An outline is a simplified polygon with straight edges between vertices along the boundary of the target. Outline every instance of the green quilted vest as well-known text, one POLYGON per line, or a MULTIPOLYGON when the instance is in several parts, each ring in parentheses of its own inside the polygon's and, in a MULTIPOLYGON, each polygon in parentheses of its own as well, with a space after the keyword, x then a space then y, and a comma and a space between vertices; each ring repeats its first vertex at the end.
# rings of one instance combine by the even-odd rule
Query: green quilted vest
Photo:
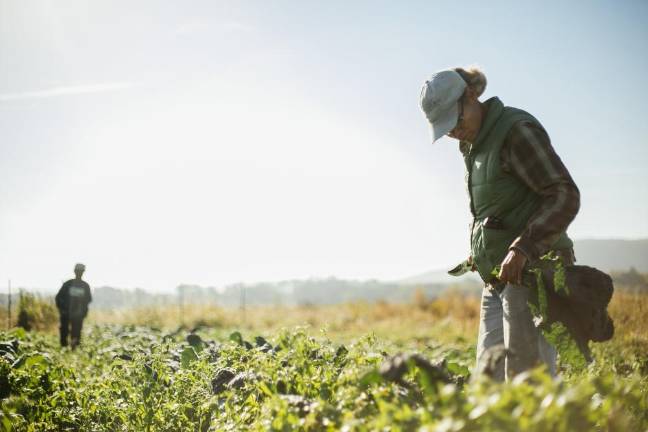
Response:
MULTIPOLYGON (((485 102, 488 106, 488 111, 475 142, 464 156, 467 172, 466 180, 470 198, 470 205, 473 218, 471 233, 471 251, 473 260, 482 279, 486 282, 492 281, 491 271, 501 263, 506 255, 511 244, 524 230, 530 218, 539 206, 542 199, 517 178, 502 171, 500 165, 500 150, 512 126, 518 121, 530 121, 540 124, 537 120, 527 112, 511 107, 505 107, 498 98, 494 97, 485 102), (495 217, 503 223, 497 228, 484 227, 484 221, 490 217, 495 217)), ((564 232, 551 249, 559 250, 574 247, 572 242, 564 232)))

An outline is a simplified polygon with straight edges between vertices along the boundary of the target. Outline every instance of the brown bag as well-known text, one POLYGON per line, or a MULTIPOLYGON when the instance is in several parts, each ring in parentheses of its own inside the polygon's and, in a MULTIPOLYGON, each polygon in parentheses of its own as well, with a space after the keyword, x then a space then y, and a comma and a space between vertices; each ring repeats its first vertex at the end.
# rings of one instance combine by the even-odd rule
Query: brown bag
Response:
POLYGON ((607 311, 608 306, 614 291, 612 279, 609 275, 595 268, 582 265, 570 265, 565 267, 565 279, 566 291, 557 292, 554 286, 554 267, 543 269, 542 275, 547 294, 547 306, 548 324, 555 322, 563 323, 577 343, 581 351, 588 361, 591 361, 591 353, 588 345, 588 341, 601 342, 606 341, 612 338, 614 334, 614 324, 607 311))

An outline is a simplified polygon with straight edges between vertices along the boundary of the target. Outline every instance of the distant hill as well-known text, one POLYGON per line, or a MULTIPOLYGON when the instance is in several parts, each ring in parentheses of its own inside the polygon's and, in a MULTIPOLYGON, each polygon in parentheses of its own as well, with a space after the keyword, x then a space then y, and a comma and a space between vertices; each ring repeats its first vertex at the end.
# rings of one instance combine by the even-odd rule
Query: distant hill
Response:
POLYGON ((476 273, 468 273, 459 277, 451 276, 446 272, 454 266, 448 266, 448 269, 435 270, 426 272, 399 280, 398 283, 402 285, 412 285, 436 283, 448 284, 459 283, 466 283, 470 284, 475 283, 479 283, 480 279, 476 273))
MULTIPOLYGON (((634 267, 639 273, 648 273, 648 239, 631 240, 609 239, 586 239, 584 240, 575 240, 574 249, 578 264, 592 266, 606 272, 627 270, 634 267)), ((474 273, 467 274, 458 278, 448 275, 446 271, 458 263, 453 263, 446 269, 439 269, 426 272, 399 280, 398 284, 407 285, 438 283, 446 283, 479 281, 478 276, 474 273)))
POLYGON ((633 267, 638 271, 642 273, 648 273, 648 239, 631 240, 607 239, 588 239, 586 240, 575 240, 575 244, 574 249, 578 264, 588 265, 599 269, 608 272, 615 270, 626 270, 633 267))
MULTIPOLYGON (((180 285, 174 293, 150 293, 140 289, 129 290, 106 287, 94 287, 92 309, 118 309, 130 307, 177 304, 181 301, 186 304, 216 304, 224 306, 239 306, 244 298, 247 305, 311 305, 364 301, 410 302, 418 294, 422 294, 427 298, 434 298, 448 289, 470 293, 479 293, 481 282, 475 272, 458 277, 448 276, 447 271, 458 263, 453 262, 445 269, 430 271, 396 281, 383 281, 373 280, 357 281, 332 278, 321 279, 291 280, 250 284, 235 284, 219 289, 194 285, 180 285)), ((616 273, 619 280, 640 277, 636 273, 648 273, 648 239, 633 240, 606 239, 575 240, 575 253, 579 264, 593 266, 609 273, 616 273), (633 267, 637 272, 628 272, 633 267)), ((8 299, 6 294, 0 293, 0 305, 6 305, 8 299)), ((46 298, 52 298, 52 292, 40 294, 46 298)), ((17 304, 18 293, 11 296, 17 304)))
POLYGON ((211 304, 223 306, 240 306, 244 300, 246 305, 317 305, 364 301, 370 302, 383 301, 397 303, 409 303, 419 294, 428 299, 437 297, 447 289, 451 288, 455 291, 470 294, 479 292, 476 283, 455 280, 453 284, 437 283, 404 284, 374 280, 357 281, 332 278, 323 279, 291 280, 245 284, 232 284, 219 291, 212 287, 203 287, 196 285, 180 285, 174 294, 149 293, 141 289, 130 290, 107 287, 94 288, 92 309, 120 309, 134 307, 180 304, 211 304))

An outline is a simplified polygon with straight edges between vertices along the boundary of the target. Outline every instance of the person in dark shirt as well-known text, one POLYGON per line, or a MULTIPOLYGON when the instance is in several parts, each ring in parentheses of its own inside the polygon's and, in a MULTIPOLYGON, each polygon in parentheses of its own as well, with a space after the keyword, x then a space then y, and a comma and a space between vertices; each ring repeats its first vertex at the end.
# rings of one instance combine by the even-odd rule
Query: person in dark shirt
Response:
POLYGON ((69 280, 64 283, 55 297, 56 305, 59 311, 60 317, 60 338, 61 346, 68 346, 68 334, 71 334, 71 347, 74 349, 80 342, 82 325, 88 311, 88 305, 92 300, 89 284, 81 279, 85 270, 85 265, 81 264, 76 264, 74 270, 75 278, 69 280))

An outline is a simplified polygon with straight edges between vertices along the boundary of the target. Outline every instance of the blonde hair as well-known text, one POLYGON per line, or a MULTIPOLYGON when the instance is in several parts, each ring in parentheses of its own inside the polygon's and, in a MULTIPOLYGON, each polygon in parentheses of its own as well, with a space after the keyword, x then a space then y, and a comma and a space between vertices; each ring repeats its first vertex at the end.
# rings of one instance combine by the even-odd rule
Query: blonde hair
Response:
POLYGON ((487 84, 487 80, 485 75, 483 71, 477 66, 470 66, 466 68, 458 67, 454 69, 463 79, 469 87, 473 89, 476 93, 478 97, 482 95, 485 90, 487 84))

